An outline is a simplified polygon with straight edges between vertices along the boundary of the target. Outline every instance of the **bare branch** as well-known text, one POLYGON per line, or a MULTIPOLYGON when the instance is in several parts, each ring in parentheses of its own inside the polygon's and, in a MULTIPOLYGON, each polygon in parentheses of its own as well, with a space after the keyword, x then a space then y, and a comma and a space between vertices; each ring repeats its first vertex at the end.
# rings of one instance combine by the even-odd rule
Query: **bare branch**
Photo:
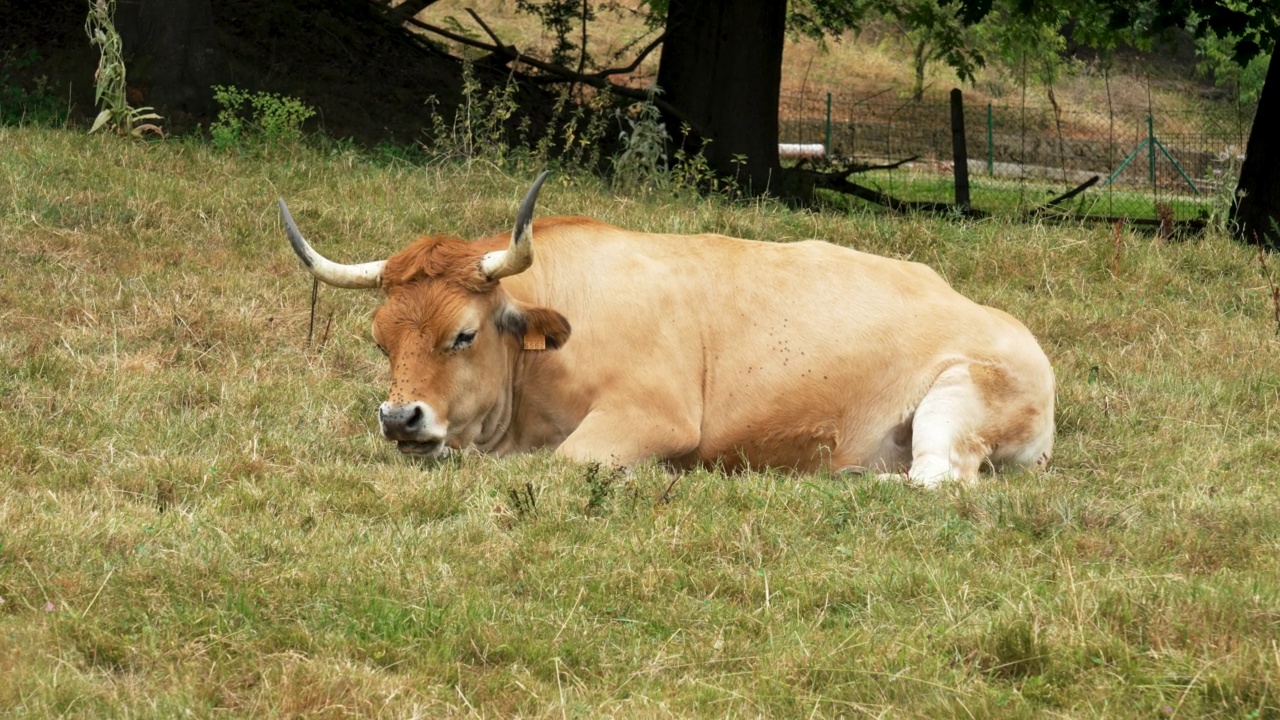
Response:
POLYGON ((949 203, 922 201, 906 201, 887 194, 849 181, 843 177, 818 182, 815 186, 837 191, 875 203, 896 211, 953 212, 976 218, 986 217, 986 213, 972 208, 962 208, 949 203))
POLYGON ((842 171, 845 177, 851 174, 859 173, 877 170, 889 170, 898 168, 905 164, 918 160, 920 156, 916 155, 902 160, 890 163, 878 165, 852 165, 842 171))
POLYGON ((1094 175, 1086 181, 1073 189, 1050 200, 1038 207, 1032 209, 1028 213, 1036 213, 1050 208, 1063 202, 1067 201, 1091 187, 1098 182, 1100 178, 1098 175, 1094 175))
POLYGON ((665 31, 656 38, 639 53, 629 65, 623 67, 597 71, 593 75, 601 77, 632 72, 658 47, 662 44, 665 39, 665 31))
POLYGON ((496 44, 491 44, 472 39, 410 17, 406 22, 413 26, 441 36, 467 46, 474 47, 559 77, 565 81, 582 83, 600 89, 607 89, 616 95, 651 102, 669 116, 689 126, 693 132, 705 138, 700 126, 680 109, 645 90, 616 84, 610 81, 602 74, 584 74, 522 54, 513 46, 503 45, 500 39, 495 39, 496 44))
POLYGON ((846 179, 849 175, 876 170, 891 170, 919 159, 918 154, 895 162, 879 165, 854 164, 829 172, 820 172, 813 170, 808 170, 805 166, 810 162, 806 159, 801 160, 796 166, 797 170, 812 173, 816 183, 820 184, 846 179))
POLYGON ((496 45, 504 48, 509 47, 514 51, 514 46, 508 46, 503 44, 493 31, 480 17, 472 8, 466 8, 466 12, 479 24, 484 31, 493 41, 496 45))

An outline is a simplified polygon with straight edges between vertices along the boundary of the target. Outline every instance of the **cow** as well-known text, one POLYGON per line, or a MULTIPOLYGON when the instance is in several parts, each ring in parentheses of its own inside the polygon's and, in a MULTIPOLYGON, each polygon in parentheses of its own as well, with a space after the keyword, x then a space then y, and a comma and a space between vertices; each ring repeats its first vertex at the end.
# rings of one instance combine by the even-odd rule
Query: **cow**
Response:
POLYGON ((700 466, 848 471, 900 476, 928 488, 950 479, 973 483, 984 469, 1047 467, 1054 436, 1054 376, 1050 362, 1028 328, 1005 312, 972 302, 926 265, 870 254, 816 240, 778 244, 719 235, 642 234, 584 217, 532 218, 544 172, 526 193, 510 236, 495 235, 470 242, 443 235, 421 237, 388 259, 345 266, 322 257, 303 237, 282 198, 279 207, 291 246, 313 277, 334 287, 381 289, 386 298, 372 316, 372 337, 390 362, 391 391, 376 412, 381 434, 406 454, 431 458, 469 447, 500 456, 546 448, 573 460, 624 466, 655 459, 677 470, 700 466))

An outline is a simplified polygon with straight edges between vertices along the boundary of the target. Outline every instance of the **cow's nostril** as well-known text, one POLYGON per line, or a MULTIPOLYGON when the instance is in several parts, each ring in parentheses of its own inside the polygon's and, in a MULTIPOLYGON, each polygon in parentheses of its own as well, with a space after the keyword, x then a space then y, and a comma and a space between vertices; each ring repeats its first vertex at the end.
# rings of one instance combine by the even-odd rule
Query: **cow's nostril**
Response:
POLYGON ((424 416, 421 407, 415 405, 405 422, 405 429, 410 432, 415 432, 421 424, 424 416))

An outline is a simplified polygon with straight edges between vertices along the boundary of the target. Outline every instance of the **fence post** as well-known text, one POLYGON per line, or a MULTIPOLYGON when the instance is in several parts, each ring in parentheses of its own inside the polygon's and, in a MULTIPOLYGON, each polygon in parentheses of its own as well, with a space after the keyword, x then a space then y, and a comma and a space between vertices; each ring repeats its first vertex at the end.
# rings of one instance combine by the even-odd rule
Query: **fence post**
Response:
POLYGON ((831 91, 827 93, 825 133, 824 154, 828 157, 832 157, 831 144, 831 131, 832 95, 831 91))
POLYGON ((1155 161, 1155 142, 1153 126, 1153 117, 1149 113, 1148 118, 1148 128, 1147 145, 1149 160, 1149 177, 1153 190, 1154 195, 1156 184, 1155 161))
POLYGON ((962 211, 968 211, 970 202, 967 157, 967 151, 965 143, 962 91, 958 88, 954 88, 950 93, 951 109, 951 120, 952 132, 955 203, 962 211))
POLYGON ((992 104, 988 102, 987 107, 987 167, 987 172, 989 177, 993 177, 994 154, 993 143, 993 113, 992 104))

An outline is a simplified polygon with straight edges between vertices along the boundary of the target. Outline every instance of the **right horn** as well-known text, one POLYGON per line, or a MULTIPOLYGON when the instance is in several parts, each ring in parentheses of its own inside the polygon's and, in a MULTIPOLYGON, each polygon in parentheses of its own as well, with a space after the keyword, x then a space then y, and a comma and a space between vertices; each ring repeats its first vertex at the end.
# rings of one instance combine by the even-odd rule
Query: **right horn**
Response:
POLYGON ((313 276, 322 282, 336 287, 353 289, 376 288, 380 286, 382 271, 387 261, 376 261, 359 264, 347 265, 333 262, 323 257, 312 248, 299 231, 290 213, 284 200, 279 198, 279 207, 285 226, 286 233, 295 252, 313 276))
POLYGON ((535 181, 527 193, 520 207, 508 249, 486 253, 481 260, 481 271, 487 280, 495 280, 517 274, 529 268, 533 261, 532 234, 532 221, 534 207, 540 188, 551 172, 545 170, 535 181))

